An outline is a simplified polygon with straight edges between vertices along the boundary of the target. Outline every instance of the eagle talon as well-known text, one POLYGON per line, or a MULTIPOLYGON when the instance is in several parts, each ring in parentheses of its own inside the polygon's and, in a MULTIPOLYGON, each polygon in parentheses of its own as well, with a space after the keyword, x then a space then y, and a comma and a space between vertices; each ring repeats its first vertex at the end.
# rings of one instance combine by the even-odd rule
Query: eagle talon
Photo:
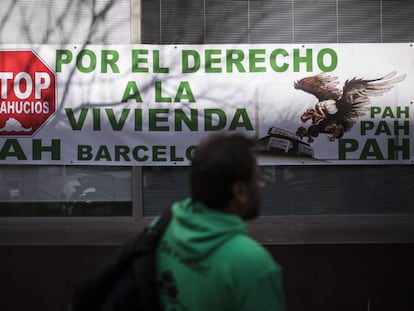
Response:
POLYGON ((302 141, 303 137, 305 137, 307 134, 307 132, 305 128, 304 127, 300 127, 296 130, 296 134, 302 141))

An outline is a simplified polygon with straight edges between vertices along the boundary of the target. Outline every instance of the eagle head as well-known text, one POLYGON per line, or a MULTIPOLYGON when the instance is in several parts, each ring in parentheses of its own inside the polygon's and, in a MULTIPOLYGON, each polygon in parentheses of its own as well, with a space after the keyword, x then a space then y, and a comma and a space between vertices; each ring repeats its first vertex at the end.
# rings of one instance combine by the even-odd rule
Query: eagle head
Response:
POLYGON ((302 90, 307 92, 311 92, 316 88, 321 86, 321 82, 316 79, 316 77, 306 77, 308 78, 303 78, 299 80, 294 82, 294 88, 297 89, 302 90))
POLYGON ((300 81, 295 81, 294 84, 294 88, 297 89, 302 89, 302 83, 303 85, 302 80, 298 80, 300 81))

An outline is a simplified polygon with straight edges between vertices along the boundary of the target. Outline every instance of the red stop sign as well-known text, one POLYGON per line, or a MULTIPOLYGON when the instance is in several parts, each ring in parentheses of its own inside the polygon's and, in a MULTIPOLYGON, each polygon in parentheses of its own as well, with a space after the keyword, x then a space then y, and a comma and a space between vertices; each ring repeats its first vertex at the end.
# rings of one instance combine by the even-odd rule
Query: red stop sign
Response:
POLYGON ((56 102, 55 73, 32 51, 0 51, 0 136, 10 136, 33 135, 49 118, 56 110, 56 102))

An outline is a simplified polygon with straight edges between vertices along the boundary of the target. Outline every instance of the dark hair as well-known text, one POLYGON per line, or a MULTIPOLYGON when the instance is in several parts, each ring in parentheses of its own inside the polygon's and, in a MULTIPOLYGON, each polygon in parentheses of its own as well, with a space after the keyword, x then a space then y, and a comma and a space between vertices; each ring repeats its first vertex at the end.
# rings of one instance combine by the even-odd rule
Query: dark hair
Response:
POLYGON ((253 177, 256 159, 253 150, 253 141, 246 137, 240 134, 214 134, 202 141, 193 154, 190 177, 191 181, 191 194, 193 200, 201 201, 210 208, 217 209, 221 209, 225 208, 232 198, 233 185, 238 181, 249 182, 253 177))

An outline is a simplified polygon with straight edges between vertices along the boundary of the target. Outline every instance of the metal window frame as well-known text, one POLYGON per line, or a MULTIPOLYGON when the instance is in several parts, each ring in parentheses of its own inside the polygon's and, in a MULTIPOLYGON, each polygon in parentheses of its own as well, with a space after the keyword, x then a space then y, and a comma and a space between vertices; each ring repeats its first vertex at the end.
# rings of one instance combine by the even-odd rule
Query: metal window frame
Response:
POLYGON ((10 217, 0 218, 0 245, 54 245, 104 244, 106 245, 119 244, 131 237, 149 223, 150 219, 143 217, 143 213, 142 194, 143 190, 142 183, 142 167, 131 167, 132 207, 132 216, 86 217, 10 217))

